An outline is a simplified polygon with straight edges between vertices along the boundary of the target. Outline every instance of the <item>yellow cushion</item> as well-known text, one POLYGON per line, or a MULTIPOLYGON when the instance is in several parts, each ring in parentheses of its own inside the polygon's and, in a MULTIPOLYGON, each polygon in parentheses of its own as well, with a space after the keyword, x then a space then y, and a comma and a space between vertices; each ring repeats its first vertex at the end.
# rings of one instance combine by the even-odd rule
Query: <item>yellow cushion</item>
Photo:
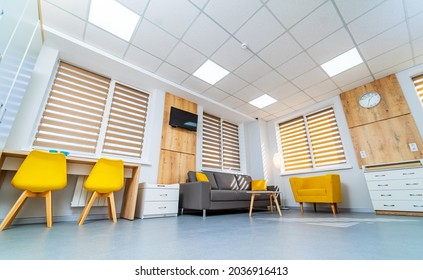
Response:
POLYGON ((196 177, 197 181, 202 182, 209 182, 208 178, 207 177, 204 173, 198 172, 196 172, 196 177))
POLYGON ((252 180, 251 184, 251 189, 254 191, 266 191, 267 189, 267 187, 266 180, 252 180))

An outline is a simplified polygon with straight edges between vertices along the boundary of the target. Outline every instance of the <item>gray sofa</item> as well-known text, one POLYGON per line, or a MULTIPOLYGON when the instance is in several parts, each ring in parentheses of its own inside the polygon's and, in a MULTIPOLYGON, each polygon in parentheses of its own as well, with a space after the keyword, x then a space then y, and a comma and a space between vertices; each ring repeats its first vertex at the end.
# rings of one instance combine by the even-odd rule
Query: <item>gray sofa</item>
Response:
MULTIPOLYGON (((250 206, 251 194, 246 192, 251 189, 251 184, 252 178, 248 175, 224 173, 220 172, 202 171, 207 177, 209 182, 198 182, 196 178, 196 171, 188 171, 188 182, 186 183, 180 184, 180 203, 181 213, 183 214, 184 209, 197 210, 202 210, 204 218, 206 215, 206 210, 248 209, 250 206)), ((254 204, 254 207, 266 207, 270 205, 270 201, 268 196, 256 196, 254 204)), ((275 190, 274 186, 268 186, 268 190, 275 190)))

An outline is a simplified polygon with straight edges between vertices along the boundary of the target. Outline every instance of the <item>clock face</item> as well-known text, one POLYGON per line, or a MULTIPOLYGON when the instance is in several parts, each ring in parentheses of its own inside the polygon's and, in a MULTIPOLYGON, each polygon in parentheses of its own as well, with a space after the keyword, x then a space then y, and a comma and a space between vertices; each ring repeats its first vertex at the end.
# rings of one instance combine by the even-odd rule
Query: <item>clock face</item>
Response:
POLYGON ((372 108, 379 104, 381 100, 381 97, 379 93, 375 92, 368 92, 361 96, 359 100, 359 104, 364 108, 372 108))

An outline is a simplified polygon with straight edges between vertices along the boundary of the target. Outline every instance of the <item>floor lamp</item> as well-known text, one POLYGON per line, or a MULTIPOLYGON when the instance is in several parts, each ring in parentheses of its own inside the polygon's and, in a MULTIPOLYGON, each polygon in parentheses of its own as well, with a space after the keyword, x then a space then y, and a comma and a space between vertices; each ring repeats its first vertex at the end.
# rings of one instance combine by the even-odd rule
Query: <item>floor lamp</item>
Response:
MULTIPOLYGON (((281 153, 275 153, 273 157, 273 163, 275 167, 276 167, 278 171, 280 171, 282 164, 282 158, 280 154, 281 153)), ((290 209, 285 205, 285 197, 283 193, 279 188, 280 187, 276 186, 277 190, 281 192, 279 193, 282 194, 281 205, 281 210, 286 210, 290 209)))

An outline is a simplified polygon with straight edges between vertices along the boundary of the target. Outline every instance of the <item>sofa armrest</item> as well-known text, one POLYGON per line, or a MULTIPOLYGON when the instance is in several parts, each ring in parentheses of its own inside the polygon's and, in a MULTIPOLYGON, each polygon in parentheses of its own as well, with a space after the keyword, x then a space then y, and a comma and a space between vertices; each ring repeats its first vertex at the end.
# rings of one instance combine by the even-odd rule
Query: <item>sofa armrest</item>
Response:
POLYGON ((183 208, 197 210, 210 209, 210 199, 211 195, 210 194, 211 186, 209 182, 191 182, 189 183, 184 183, 180 184, 180 191, 182 203, 181 206, 183 208))

